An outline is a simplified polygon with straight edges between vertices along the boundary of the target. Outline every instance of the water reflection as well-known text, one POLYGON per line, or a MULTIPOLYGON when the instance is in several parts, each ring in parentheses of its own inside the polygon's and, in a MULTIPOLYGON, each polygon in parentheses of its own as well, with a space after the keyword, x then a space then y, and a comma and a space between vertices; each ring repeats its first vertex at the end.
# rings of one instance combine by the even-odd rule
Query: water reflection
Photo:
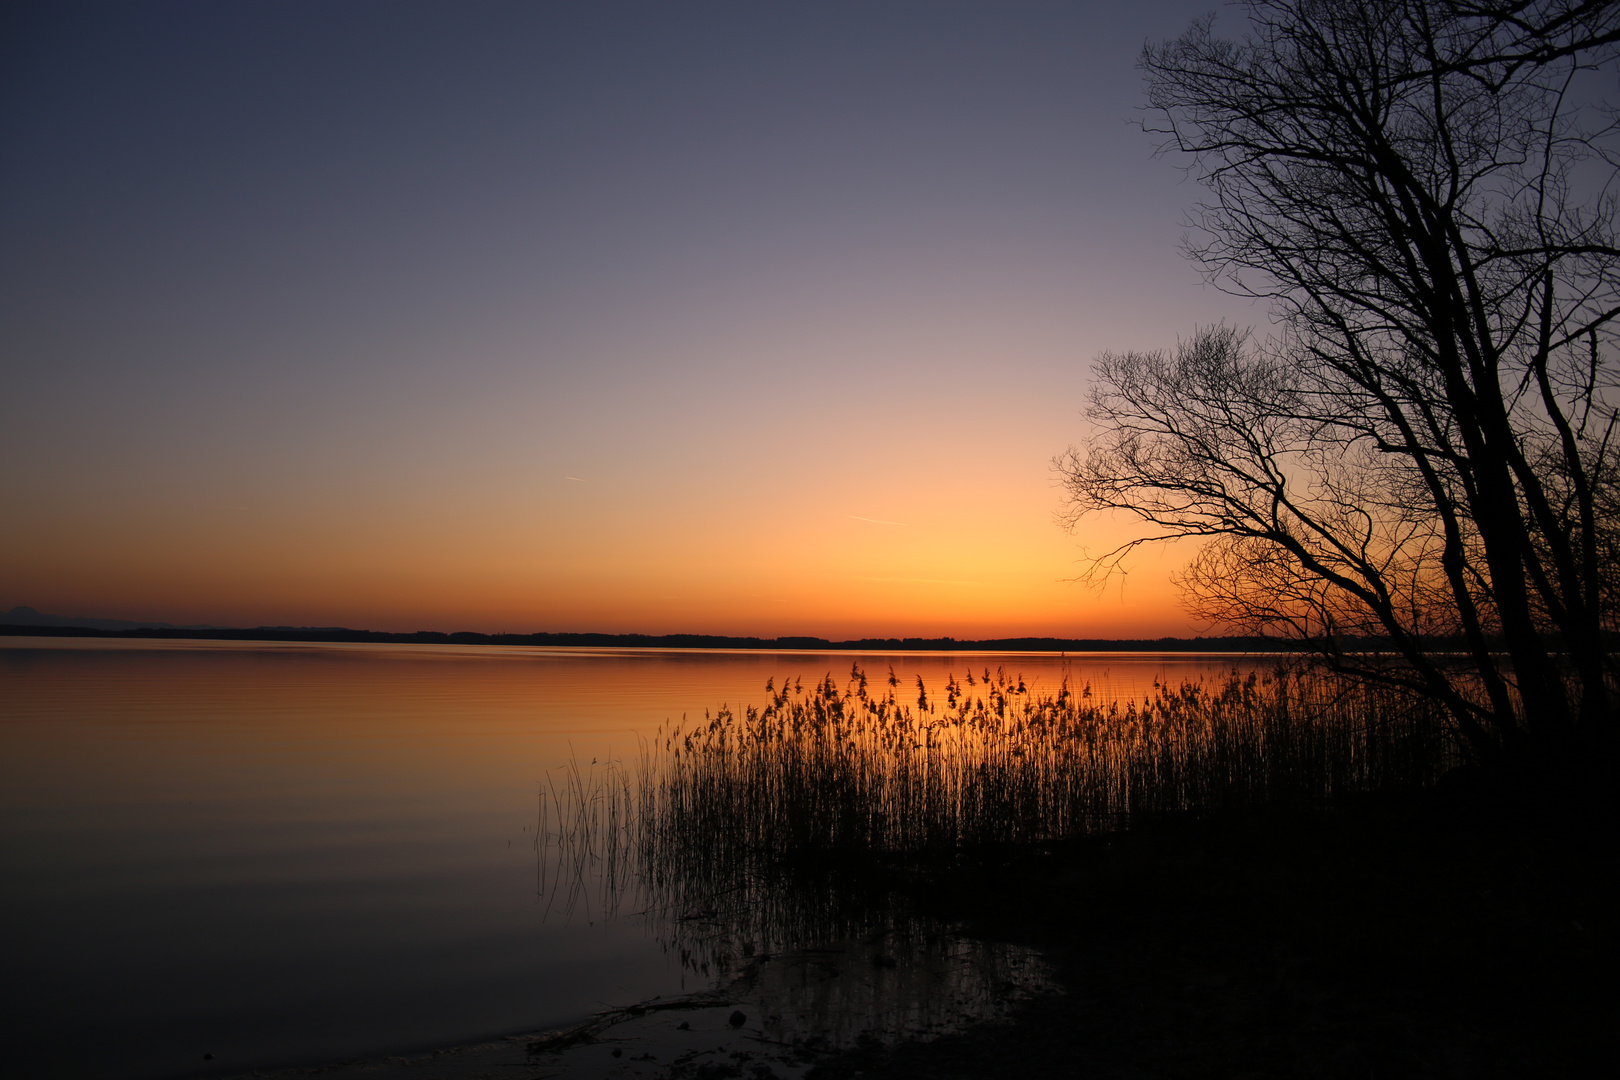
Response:
MULTIPOLYGON (((0 932, 10 973, 4 993, 15 1067, 25 1075, 123 1078, 342 1059, 565 1024, 608 1004, 692 991, 748 966, 740 933, 725 950, 698 941, 699 919, 673 926, 649 923, 652 898, 626 890, 628 846, 546 869, 543 833, 559 833, 569 766, 634 777, 642 746, 664 724, 720 706, 760 703, 765 683, 849 668, 849 656, 421 647, 9 639, 0 650, 0 932), (694 944, 695 966, 682 966, 678 940, 694 944)), ((1007 659, 1035 685, 1056 685, 1063 677, 1143 693, 1157 677, 1230 668, 1231 658, 1092 658, 1086 665, 1044 655, 1007 659)), ((864 658, 866 667, 940 685, 959 656, 902 655, 864 658)), ((867 927, 839 923, 842 900, 821 899, 799 914, 821 920, 822 940, 860 940, 867 927)), ((603 834, 628 838, 611 804, 585 802, 603 834)), ((791 944, 756 935, 755 948, 787 956, 791 944)), ((721 907, 696 898, 672 919, 721 907)))
POLYGON ((751 959, 735 978, 712 991, 680 999, 653 1001, 605 1014, 596 1021, 531 1042, 529 1063, 544 1068, 544 1075, 575 1080, 724 1076, 799 1077, 828 1055, 865 1046, 931 1038, 1005 1016, 1022 1001, 1054 987, 1048 966, 1033 950, 1018 946, 972 940, 948 926, 917 924, 910 933, 891 932, 751 959))
POLYGON ((919 921, 887 933, 794 952, 748 968, 735 985, 737 994, 759 1004, 763 1034, 775 1042, 818 1050, 847 1050, 869 1041, 887 1044, 959 1031, 973 1024, 1003 1017, 1022 999, 1054 988, 1050 966, 1034 951, 1023 946, 972 939, 953 927, 919 921))

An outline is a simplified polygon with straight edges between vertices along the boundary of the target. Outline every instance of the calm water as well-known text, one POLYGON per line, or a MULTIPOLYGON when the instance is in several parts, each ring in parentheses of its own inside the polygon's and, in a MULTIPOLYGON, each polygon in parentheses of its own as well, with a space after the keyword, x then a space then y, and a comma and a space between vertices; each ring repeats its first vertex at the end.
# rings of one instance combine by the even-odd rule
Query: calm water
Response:
POLYGON ((1205 677, 1253 664, 1233 657, 1143 654, 1044 655, 763 653, 0 639, 0 929, 7 961, 5 1017, 9 1054, 28 1075, 127 1078, 321 1061, 449 1043, 564 1023, 608 1005, 695 989, 643 922, 577 909, 564 915, 539 899, 533 843, 539 785, 569 760, 628 758, 663 722, 722 704, 760 703, 765 680, 845 673, 856 658, 871 673, 942 686, 947 673, 1000 666, 1053 689, 1065 675, 1101 696, 1143 695, 1155 681, 1205 677))

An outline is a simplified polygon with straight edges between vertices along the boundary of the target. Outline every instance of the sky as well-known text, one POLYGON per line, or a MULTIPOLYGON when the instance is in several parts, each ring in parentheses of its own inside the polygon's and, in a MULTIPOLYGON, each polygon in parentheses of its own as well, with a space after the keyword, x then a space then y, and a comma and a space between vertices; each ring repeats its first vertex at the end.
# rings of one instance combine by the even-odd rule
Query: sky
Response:
POLYGON ((1176 36, 1212 2, 1066 3, 164 3, 52 3, 0 8, 0 608, 193 624, 825 636, 1161 636, 1209 632, 1182 612, 1171 578, 1188 548, 1145 551, 1101 591, 1074 583, 1086 558, 1136 533, 1129 519, 1096 518, 1067 533, 1052 458, 1085 437, 1090 363, 1100 351, 1163 348, 1209 322, 1261 323, 1263 313, 1206 285, 1178 249, 1198 186, 1140 130, 1142 43, 1176 36))

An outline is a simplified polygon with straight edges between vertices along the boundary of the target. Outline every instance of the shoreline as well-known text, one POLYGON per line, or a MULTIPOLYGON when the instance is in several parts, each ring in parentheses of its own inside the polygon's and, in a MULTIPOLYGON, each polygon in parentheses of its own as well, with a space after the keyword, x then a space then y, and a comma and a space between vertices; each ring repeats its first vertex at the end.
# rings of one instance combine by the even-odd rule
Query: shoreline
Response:
POLYGON ((1056 990, 1032 950, 1018 949, 1014 983, 982 984, 966 995, 950 979, 949 965, 874 954, 874 940, 867 937, 802 948, 754 959, 721 986, 671 998, 655 998, 606 1010, 570 1027, 514 1033, 455 1045, 313 1065, 192 1074, 212 1080, 291 1080, 307 1076, 383 1078, 387 1080, 478 1080, 495 1076, 565 1080, 671 1080, 675 1078, 747 1076, 755 1080, 808 1078, 845 1054, 876 1045, 897 1048, 909 1042, 970 1029, 963 1016, 990 1023, 1005 1019, 1020 1002, 1056 990), (822 1027, 829 1006, 840 1008, 847 1023, 822 1027), (945 987, 932 1001, 920 1001, 914 991, 921 985, 935 989, 945 987))
POLYGON ((1620 1024, 1620 993, 1612 980, 1620 928, 1607 891, 1610 831, 1603 822, 1516 820, 1429 794, 1371 799, 1315 814, 1248 814, 1170 820, 1044 850, 895 872, 893 884, 925 914, 958 925, 963 939, 1026 950, 1050 965, 1050 982, 1013 1000, 1000 1015, 945 1031, 891 1030, 834 1042, 770 1030, 741 978, 714 992, 611 1011, 571 1029, 555 1052, 532 1053, 533 1034, 404 1057, 232 1077, 359 1076, 423 1080, 471 1080, 482 1077, 672 1080, 726 1076, 818 1080, 1092 1076, 1149 1078, 1326 1076, 1579 1077, 1607 1061, 1620 1024), (744 1024, 730 1027, 732 1009, 746 1012, 744 1024))

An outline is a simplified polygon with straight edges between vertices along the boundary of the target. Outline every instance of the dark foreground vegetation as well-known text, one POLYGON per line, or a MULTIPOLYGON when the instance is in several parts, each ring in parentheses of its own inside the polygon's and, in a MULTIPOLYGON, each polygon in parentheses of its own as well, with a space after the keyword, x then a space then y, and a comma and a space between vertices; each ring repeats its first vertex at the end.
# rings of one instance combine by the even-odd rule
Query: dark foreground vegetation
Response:
POLYGON ((1233 813, 1154 823, 1125 833, 919 873, 903 888, 927 912, 966 924, 967 932, 1038 947, 1055 966, 1062 992, 1023 1003, 1009 1022, 888 1049, 875 1044, 819 1063, 813 1075, 887 1077, 1587 1077, 1607 1071, 1620 1012, 1615 982, 1616 924, 1609 869, 1612 834, 1587 822, 1499 816, 1470 799, 1430 795, 1360 799, 1314 814, 1233 813))
POLYGON ((874 867, 930 866, 974 853, 1033 848, 1131 828, 1156 819, 1257 807, 1307 812, 1360 792, 1419 789, 1436 781, 1448 765, 1442 712, 1397 691, 1346 683, 1311 668, 1279 667, 1214 685, 1159 686, 1143 700, 1096 700, 1086 684, 1038 692, 1004 669, 968 670, 942 687, 902 686, 892 672, 875 687, 856 664, 845 679, 766 687, 769 703, 737 713, 727 709, 664 733, 641 771, 637 821, 645 877, 673 894, 667 901, 688 910, 724 895, 758 924, 749 931, 763 948, 813 914, 781 910, 787 899, 775 886, 784 869, 811 869, 825 880, 872 873, 874 867))
POLYGON ((720 711, 664 733, 639 765, 551 801, 554 828, 574 838, 577 867, 592 861, 622 882, 636 881, 692 969, 723 979, 759 956, 815 942, 911 933, 922 924, 1038 948, 1054 965, 1060 990, 1019 1004, 1010 1019, 898 1045, 877 1040, 819 1056, 811 1075, 826 1077, 1142 1076, 1373 1077, 1584 1076, 1609 1050, 1620 1015, 1611 878, 1612 814, 1604 800, 1564 797, 1549 779, 1483 769, 1464 758, 1445 710, 1411 693, 1349 681, 1316 668, 1280 666, 1267 673, 1157 689, 1141 701, 1096 701, 1083 684, 1035 693, 1016 674, 980 669, 935 688, 864 674, 770 688, 764 708, 720 711))

